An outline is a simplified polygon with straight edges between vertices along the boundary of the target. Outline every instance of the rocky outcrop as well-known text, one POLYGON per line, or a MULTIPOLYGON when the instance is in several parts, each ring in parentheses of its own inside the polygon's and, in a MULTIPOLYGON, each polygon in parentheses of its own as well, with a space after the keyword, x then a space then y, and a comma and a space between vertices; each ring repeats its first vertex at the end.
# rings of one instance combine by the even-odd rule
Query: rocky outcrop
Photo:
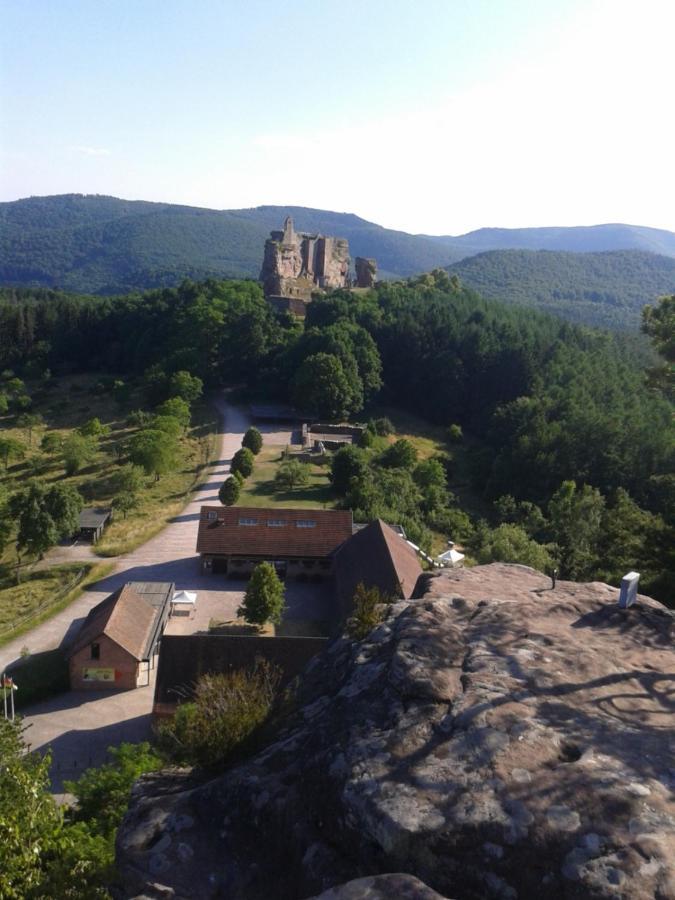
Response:
POLYGON ((356 283, 356 287, 361 288, 370 288, 375 284, 377 271, 377 264, 375 259, 369 258, 357 257, 355 261, 356 283))
POLYGON ((618 591, 603 584, 558 583, 552 591, 549 579, 525 567, 496 564, 426 578, 420 599, 393 604, 386 620, 361 643, 339 639, 310 664, 298 693, 297 706, 271 744, 246 763, 205 784, 193 788, 180 773, 155 774, 139 782, 118 838, 117 861, 129 896, 268 898, 362 898, 398 895, 375 876, 405 873, 422 881, 413 897, 493 898, 618 898, 646 900, 675 898, 675 613, 644 596, 628 610, 617 607, 618 591))
POLYGON ((310 302, 313 291, 335 289, 349 286, 349 271, 350 261, 348 240, 323 235, 300 233, 295 231, 291 217, 286 218, 283 231, 274 231, 266 242, 260 279, 266 296, 310 302))

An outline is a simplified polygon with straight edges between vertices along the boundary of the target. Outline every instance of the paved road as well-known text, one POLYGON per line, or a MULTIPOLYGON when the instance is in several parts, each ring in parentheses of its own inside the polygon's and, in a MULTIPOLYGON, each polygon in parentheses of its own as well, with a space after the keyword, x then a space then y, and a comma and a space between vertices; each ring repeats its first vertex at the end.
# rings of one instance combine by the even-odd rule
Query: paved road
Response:
MULTIPOLYGON (((68 642, 92 607, 129 580, 174 581, 177 588, 199 591, 198 616, 190 620, 177 617, 169 622, 167 632, 180 634, 208 628, 208 620, 212 617, 225 621, 235 618, 245 589, 245 583, 227 582, 219 575, 205 576, 200 573, 199 558, 195 552, 200 508, 203 503, 218 502, 217 491, 229 473, 232 456, 241 447, 241 440, 249 422, 244 413, 220 400, 217 404, 221 416, 218 458, 210 464, 204 481, 198 486, 186 507, 162 532, 137 549, 116 559, 114 572, 90 588, 62 612, 0 650, 0 671, 20 656, 21 647, 26 646, 34 653, 52 649, 68 642)), ((152 705, 156 670, 151 670, 150 685, 126 692, 104 691, 73 691, 31 706, 23 716, 27 739, 34 750, 52 748, 52 788, 57 797, 62 794, 64 779, 76 779, 85 768, 105 762, 107 746, 125 741, 136 742, 150 738, 152 705)), ((328 598, 319 599, 323 593, 306 585, 295 585, 289 588, 287 600, 291 619, 317 619, 317 605, 324 606, 328 598)), ((291 442, 291 432, 261 427, 267 443, 285 445, 291 442)))

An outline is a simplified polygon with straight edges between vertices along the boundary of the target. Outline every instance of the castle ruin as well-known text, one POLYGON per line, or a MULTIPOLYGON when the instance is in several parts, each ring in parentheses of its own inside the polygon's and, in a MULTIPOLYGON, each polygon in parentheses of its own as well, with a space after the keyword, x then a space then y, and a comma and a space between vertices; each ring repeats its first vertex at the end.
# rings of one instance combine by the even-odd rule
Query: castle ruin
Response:
POLYGON ((306 303, 310 303, 314 292, 350 287, 371 287, 375 280, 376 264, 374 259, 357 258, 355 262, 357 275, 355 285, 350 276, 350 261, 348 240, 340 238, 294 231, 293 219, 289 216, 285 219, 283 231, 272 231, 265 244, 264 259, 260 276, 267 299, 278 309, 304 315, 306 303))

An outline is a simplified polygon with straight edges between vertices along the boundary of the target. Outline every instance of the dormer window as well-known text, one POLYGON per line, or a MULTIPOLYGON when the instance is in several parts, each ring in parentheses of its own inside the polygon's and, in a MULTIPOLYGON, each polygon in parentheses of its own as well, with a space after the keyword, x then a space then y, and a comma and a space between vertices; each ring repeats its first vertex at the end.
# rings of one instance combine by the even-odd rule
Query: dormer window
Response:
POLYGON ((217 518, 217 512, 215 511, 209 511, 207 514, 207 519, 210 521, 215 521, 217 518))
POLYGON ((254 526, 258 524, 258 519, 254 518, 239 518, 239 525, 250 526, 254 526))
POLYGON ((280 519, 269 519, 266 524, 270 527, 283 527, 287 525, 287 521, 280 519))
POLYGON ((296 527, 301 528, 312 528, 316 527, 316 521, 312 520, 304 519, 300 519, 296 521, 296 527))

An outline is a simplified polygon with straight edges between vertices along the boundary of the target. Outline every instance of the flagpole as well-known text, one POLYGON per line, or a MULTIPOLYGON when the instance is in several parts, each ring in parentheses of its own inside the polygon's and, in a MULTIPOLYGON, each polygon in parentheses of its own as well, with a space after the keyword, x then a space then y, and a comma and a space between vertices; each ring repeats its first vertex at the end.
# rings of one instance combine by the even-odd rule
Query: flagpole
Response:
POLYGON ((7 704, 5 684, 5 674, 3 671, 2 681, 3 693, 4 715, 5 719, 7 719, 7 704))

